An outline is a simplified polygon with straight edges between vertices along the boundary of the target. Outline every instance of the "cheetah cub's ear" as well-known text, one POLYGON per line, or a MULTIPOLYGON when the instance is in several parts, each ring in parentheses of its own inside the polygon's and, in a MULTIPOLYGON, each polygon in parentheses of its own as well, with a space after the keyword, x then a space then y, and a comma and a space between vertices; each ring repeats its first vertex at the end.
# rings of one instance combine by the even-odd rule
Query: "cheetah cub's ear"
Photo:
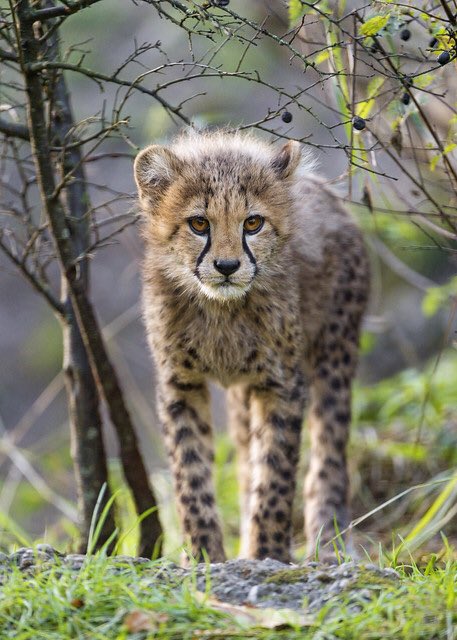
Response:
POLYGON ((150 207, 155 205, 177 176, 182 166, 182 162, 174 153, 164 146, 156 145, 151 145, 139 153, 135 159, 134 168, 134 173, 140 199, 142 206, 149 209, 150 207))
POLYGON ((299 143, 295 141, 288 141, 282 148, 276 156, 272 159, 271 165, 277 175, 281 179, 285 179, 291 177, 301 160, 301 148, 299 143))

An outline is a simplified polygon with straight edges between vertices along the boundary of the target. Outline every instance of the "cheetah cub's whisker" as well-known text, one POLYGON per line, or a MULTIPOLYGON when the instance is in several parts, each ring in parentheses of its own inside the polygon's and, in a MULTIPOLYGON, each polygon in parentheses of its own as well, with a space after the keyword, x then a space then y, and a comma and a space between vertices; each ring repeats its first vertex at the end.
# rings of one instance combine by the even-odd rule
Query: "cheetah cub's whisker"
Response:
POLYGON ((335 535, 335 521, 340 531, 348 524, 348 481, 346 451, 351 415, 351 383, 356 367, 360 321, 368 297, 369 269, 360 231, 334 194, 314 174, 298 143, 289 142, 278 151, 253 137, 221 132, 185 135, 168 146, 151 145, 136 157, 135 174, 144 221, 145 255, 143 270, 144 320, 157 369, 159 413, 172 469, 181 522, 196 557, 205 549, 213 563, 225 559, 220 522, 216 507, 211 469, 214 457, 207 382, 212 379, 228 388, 229 422, 238 452, 242 518, 242 556, 290 561, 292 504, 305 404, 311 433, 311 461, 305 484, 306 536, 311 552, 320 533, 322 546, 335 535))

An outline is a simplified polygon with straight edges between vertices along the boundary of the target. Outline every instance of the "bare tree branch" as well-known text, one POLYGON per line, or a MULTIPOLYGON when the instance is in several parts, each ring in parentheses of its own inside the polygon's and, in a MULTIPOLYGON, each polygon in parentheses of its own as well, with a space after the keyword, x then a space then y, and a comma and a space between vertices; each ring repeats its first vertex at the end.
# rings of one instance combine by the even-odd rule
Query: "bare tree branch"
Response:
POLYGON ((80 270, 77 266, 77 256, 71 240, 71 231, 56 192, 56 184, 51 160, 40 76, 32 69, 38 58, 39 52, 30 19, 30 0, 19 0, 15 8, 18 26, 17 41, 27 94, 27 112, 32 145, 43 206, 56 246, 59 262, 67 284, 84 343, 88 353, 92 370, 100 393, 106 402, 112 422, 118 435, 122 465, 126 479, 132 491, 138 514, 150 513, 141 522, 141 534, 140 553, 150 556, 161 540, 162 532, 157 512, 149 512, 156 502, 139 450, 131 419, 114 369, 109 358, 95 314, 87 296, 80 270))
MULTIPOLYGON (((77 489, 80 532, 79 549, 84 552, 88 546, 93 515, 98 507, 102 512, 111 499, 99 403, 99 397, 82 337, 79 328, 66 279, 62 276, 62 303, 65 309, 63 328, 63 339, 64 351, 63 364, 69 409, 71 440, 77 489)), ((72 175, 74 179, 66 182, 63 192, 68 224, 71 230, 71 240, 78 255, 86 254, 90 236, 90 220, 86 213, 90 208, 90 200, 81 155, 81 147, 73 145, 66 149, 66 144, 72 142, 74 125, 70 100, 63 72, 54 72, 47 85, 49 99, 52 104, 52 136, 62 149, 60 156, 60 167, 63 181, 66 175, 72 175)), ((114 515, 112 508, 107 514, 94 548, 101 548, 112 538, 115 527, 114 515)), ((87 259, 83 257, 78 262, 81 286, 87 294, 89 287, 89 267, 87 259)), ((47 40, 48 56, 56 61, 60 57, 57 37, 55 31, 47 40)), ((53 8, 54 0, 46 0, 49 9, 53 8)))
POLYGON ((98 2, 101 0, 75 0, 73 1, 67 1, 61 6, 48 7, 31 11, 30 18, 34 21, 38 20, 43 21, 73 14, 98 2))
POLYGON ((18 138, 29 142, 29 132, 27 126, 20 124, 11 122, 4 119, 0 117, 0 133, 3 133, 5 136, 18 138))

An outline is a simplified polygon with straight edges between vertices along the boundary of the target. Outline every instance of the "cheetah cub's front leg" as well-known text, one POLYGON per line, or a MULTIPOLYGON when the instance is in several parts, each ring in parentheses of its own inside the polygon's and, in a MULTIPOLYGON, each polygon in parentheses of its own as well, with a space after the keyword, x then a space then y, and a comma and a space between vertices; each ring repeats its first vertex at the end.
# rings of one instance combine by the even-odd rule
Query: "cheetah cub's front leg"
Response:
POLYGON ((277 380, 271 377, 267 378, 264 385, 261 384, 251 387, 250 402, 250 457, 251 479, 249 492, 248 522, 241 528, 245 538, 242 542, 242 550, 247 557, 260 559, 270 557, 286 562, 291 561, 292 505, 295 492, 296 474, 300 448, 300 435, 303 418, 305 391, 303 376, 297 369, 290 378, 277 380))
POLYGON ((221 527, 215 503, 215 494, 212 479, 212 465, 214 458, 212 430, 210 424, 209 394, 205 381, 198 379, 188 380, 182 376, 182 371, 168 371, 160 372, 159 389, 159 412, 168 456, 170 460, 174 481, 180 519, 186 538, 190 542, 192 554, 198 559, 202 559, 201 550, 205 549, 211 562, 221 562, 225 560, 221 527))

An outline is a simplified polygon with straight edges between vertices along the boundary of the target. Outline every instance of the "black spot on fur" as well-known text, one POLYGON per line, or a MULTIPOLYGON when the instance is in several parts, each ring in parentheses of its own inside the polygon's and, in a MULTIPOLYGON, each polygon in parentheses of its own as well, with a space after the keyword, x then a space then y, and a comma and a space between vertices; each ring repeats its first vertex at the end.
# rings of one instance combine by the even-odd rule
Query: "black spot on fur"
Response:
POLYGON ((205 479, 201 476, 191 476, 189 480, 189 484, 190 486, 193 490, 197 490, 202 487, 203 483, 204 485, 205 479))
POLYGON ((187 405, 185 401, 181 400, 182 401, 176 401, 167 406, 167 410, 171 418, 176 419, 181 416, 184 411, 186 410, 187 406, 187 405))
POLYGON ((181 426, 176 432, 174 442, 175 440, 175 446, 177 446, 184 440, 190 438, 193 434, 192 430, 190 427, 186 426, 181 426))
POLYGON ((270 377, 268 378, 267 378, 264 384, 267 389, 275 389, 282 388, 282 385, 277 381, 270 377))
POLYGON ((330 457, 331 456, 327 456, 324 460, 324 465, 326 466, 330 466, 336 469, 340 469, 341 468, 341 464, 340 461, 330 457))
POLYGON ((256 487, 254 491, 259 497, 263 497, 265 494, 265 487, 262 485, 260 485, 256 487))
POLYGON ((265 463, 271 468, 275 470, 279 469, 280 465, 280 461, 278 455, 271 452, 269 452, 269 453, 265 455, 264 460, 265 463))
POLYGON ((208 506, 212 506, 214 503, 214 497, 209 493, 205 493, 200 496, 200 500, 203 505, 208 506))
POLYGON ((346 494, 346 488, 341 485, 332 484, 330 488, 330 490, 338 496, 345 498, 346 494))
POLYGON ((292 390, 289 397, 290 401, 293 402, 297 400, 301 397, 302 393, 302 385, 296 385, 292 390))
POLYGON ((288 469, 285 469, 281 470, 281 475, 285 481, 290 481, 292 478, 292 472, 288 469))
POLYGON ((194 391, 203 389, 203 384, 199 383, 193 383, 183 382, 178 379, 177 376, 174 376, 169 380, 169 384, 175 388, 181 391, 194 391))
POLYGON ((335 415, 335 420, 339 423, 345 425, 350 422, 350 413, 348 412, 342 411, 340 412, 336 412, 335 415))
POLYGON ((333 408, 336 404, 336 400, 334 396, 329 394, 324 396, 322 400, 321 405, 324 410, 327 410, 333 408))
POLYGON ((302 418, 300 417, 293 417, 289 419, 289 423, 292 431, 298 434, 301 430, 302 424, 302 418))
POLYGON ((277 429, 284 430, 286 426, 286 422, 284 418, 276 413, 272 413, 270 416, 270 421, 273 427, 277 429))
POLYGON ((207 435, 211 432, 211 428, 206 422, 200 421, 198 423, 198 428, 199 432, 203 435, 207 435))
POLYGON ((185 450, 182 456, 182 464, 186 466, 189 465, 196 463, 201 463, 202 461, 201 457, 197 450, 193 449, 189 449, 185 450))

